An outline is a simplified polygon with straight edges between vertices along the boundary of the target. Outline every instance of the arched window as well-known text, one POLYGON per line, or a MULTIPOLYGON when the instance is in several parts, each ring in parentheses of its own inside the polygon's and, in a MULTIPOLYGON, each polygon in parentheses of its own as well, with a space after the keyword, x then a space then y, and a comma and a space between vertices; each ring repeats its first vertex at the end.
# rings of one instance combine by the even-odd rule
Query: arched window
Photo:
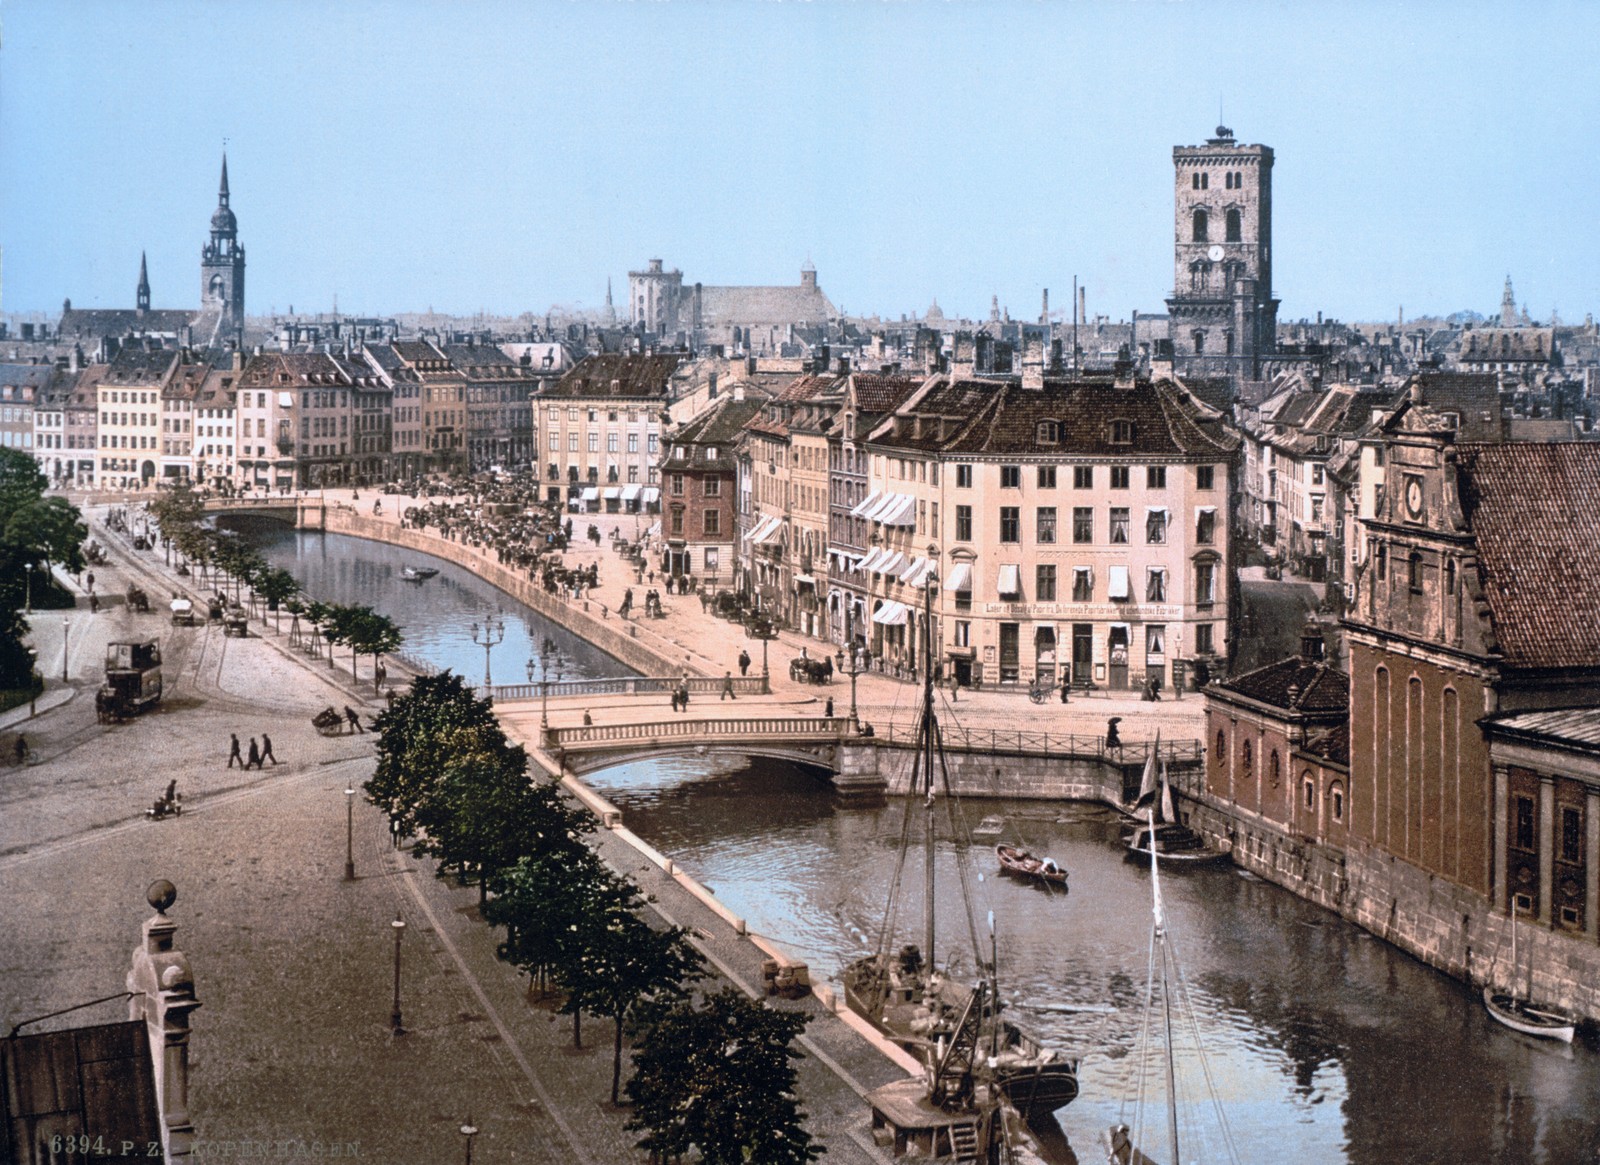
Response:
POLYGON ((1208 212, 1203 208, 1197 208, 1193 211, 1192 222, 1192 241, 1197 242, 1206 242, 1208 238, 1208 212))
POLYGON ((1214 759, 1219 765, 1225 763, 1226 755, 1226 736, 1224 731, 1219 729, 1217 733, 1214 759))
POLYGON ((1200 175, 1200 189, 1204 190, 1208 188, 1208 174, 1203 172, 1200 175))
POLYGON ((1198 355, 1204 353, 1205 339, 1205 332, 1202 330, 1195 330, 1192 334, 1193 351, 1198 355))
POLYGON ((1241 769, 1248 778, 1252 773, 1253 757, 1251 741, 1247 738, 1242 740, 1241 749, 1241 769))
POLYGON ((1269 774, 1272 787, 1276 788, 1279 783, 1281 774, 1280 767, 1280 757, 1277 749, 1272 749, 1269 760, 1269 774))
POLYGON ((1386 543, 1380 543, 1376 549, 1376 575, 1379 582, 1387 579, 1387 547, 1386 543))
POLYGON ((1191 184, 1193 190, 1200 190, 1200 175, 1198 172, 1191 175, 1191 184))
POLYGON ((1304 807, 1309 811, 1314 811, 1316 806, 1316 785, 1313 775, 1310 770, 1305 770, 1302 775, 1303 787, 1304 807))
POLYGON ((1445 572, 1445 589, 1447 594, 1455 594, 1456 590, 1456 563, 1452 558, 1446 561, 1445 572))
POLYGON ((1234 354, 1235 348, 1235 334, 1231 328, 1225 332, 1225 350, 1228 355, 1234 354))
POLYGON ((1225 227, 1226 242, 1240 242, 1242 237, 1241 228, 1241 216, 1238 209, 1230 209, 1226 212, 1225 227))
POLYGON ((1413 550, 1408 555, 1407 564, 1408 586, 1411 593, 1421 593, 1423 589, 1422 581, 1423 575, 1422 556, 1420 552, 1413 550))
POLYGON ((1330 786, 1329 795, 1333 820, 1342 822, 1344 818, 1345 798, 1344 788, 1341 783, 1335 782, 1330 786))

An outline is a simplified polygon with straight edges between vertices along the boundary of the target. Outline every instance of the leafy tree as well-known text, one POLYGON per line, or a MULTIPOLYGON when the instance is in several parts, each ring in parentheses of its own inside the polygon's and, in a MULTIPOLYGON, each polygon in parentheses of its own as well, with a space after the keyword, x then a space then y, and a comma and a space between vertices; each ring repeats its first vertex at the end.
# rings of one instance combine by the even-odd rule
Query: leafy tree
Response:
POLYGON ((44 579, 50 563, 58 563, 75 572, 83 568, 82 545, 88 533, 77 510, 62 498, 43 496, 48 483, 32 456, 15 449, 0 447, 0 687, 19 688, 33 684, 32 659, 22 641, 29 628, 21 613, 29 588, 30 573, 44 579))
POLYGON ((176 546, 182 554, 182 545, 186 535, 191 539, 199 530, 204 517, 204 504, 186 481, 163 491, 160 497, 148 504, 148 510, 159 526, 169 553, 176 546))
MULTIPOLYGON (((378 716, 377 764, 373 777, 364 784, 370 802, 383 810, 407 833, 415 833, 417 811, 441 777, 440 760, 452 745, 460 743, 465 730, 499 726, 488 702, 476 698, 460 677, 447 670, 437 675, 418 677, 392 707, 378 716)), ((307 605, 307 615, 314 621, 328 609, 315 601, 307 605)))
POLYGON ((285 605, 299 593, 299 585, 291 573, 281 568, 268 568, 257 577, 254 583, 254 591, 266 601, 267 609, 273 612, 275 632, 278 628, 278 617, 285 605))
POLYGON ((375 675, 378 658, 382 655, 397 650, 403 642, 403 636, 397 625, 388 617, 377 613, 368 607, 355 607, 345 617, 341 628, 346 644, 352 648, 352 678, 356 676, 355 661, 360 654, 370 654, 373 658, 375 675))
POLYGON ((800 1011, 769 1008, 730 987, 708 997, 698 1006, 685 1002, 665 1012, 645 1031, 634 1052, 635 1073, 625 1088, 636 1109, 626 1127, 647 1133, 639 1143, 657 1161, 682 1155, 695 1145, 705 1165, 802 1165, 825 1151, 811 1140, 794 1090, 799 1053, 792 1046, 811 1018, 800 1011))
POLYGON ((530 986, 547 984, 561 960, 562 949, 572 941, 587 905, 608 873, 594 851, 575 841, 564 852, 556 847, 524 857, 496 878, 496 895, 483 906, 484 918, 493 925, 507 927, 507 938, 498 947, 499 957, 529 974, 530 986))

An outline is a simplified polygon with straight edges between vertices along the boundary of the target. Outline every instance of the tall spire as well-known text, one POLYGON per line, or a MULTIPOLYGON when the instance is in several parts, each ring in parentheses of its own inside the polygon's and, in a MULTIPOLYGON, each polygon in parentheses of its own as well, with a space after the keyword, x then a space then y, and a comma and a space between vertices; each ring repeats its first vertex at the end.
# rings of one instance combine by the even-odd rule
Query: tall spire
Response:
POLYGON ((140 311, 148 311, 150 307, 150 288, 148 279, 146 257, 142 250, 139 280, 136 292, 136 308, 140 311))
POLYGON ((219 205, 226 207, 229 202, 229 190, 226 155, 224 151, 222 159, 221 175, 219 191, 219 205))

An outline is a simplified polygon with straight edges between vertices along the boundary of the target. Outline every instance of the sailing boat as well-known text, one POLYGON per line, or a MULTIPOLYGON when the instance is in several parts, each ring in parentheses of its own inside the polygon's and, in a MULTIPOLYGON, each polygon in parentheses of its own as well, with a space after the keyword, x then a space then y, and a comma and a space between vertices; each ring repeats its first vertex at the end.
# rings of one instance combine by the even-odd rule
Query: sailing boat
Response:
MULTIPOLYGON (((1533 1004, 1526 996, 1518 997, 1512 989, 1497 992, 1491 983, 1485 983, 1483 990, 1483 1001, 1491 1017, 1505 1026, 1528 1035, 1571 1043, 1574 1037, 1576 1018, 1554 1008, 1533 1004)), ((1511 908, 1511 979, 1516 978, 1518 966, 1517 947, 1517 903, 1513 894, 1511 908)), ((1531 966, 1529 978, 1531 987, 1531 966)))
POLYGON ((989 963, 985 967, 978 939, 966 864, 957 862, 970 944, 980 975, 975 986, 950 977, 936 962, 935 901, 936 814, 942 802, 950 834, 960 835, 934 707, 932 669, 931 576, 925 593, 924 640, 924 690, 915 753, 889 903, 877 951, 846 966, 842 975, 845 1002, 850 1009, 891 1040, 928 1062, 933 1097, 998 1091, 1028 1119, 1041 1118, 1070 1103, 1078 1094, 1077 1065, 1001 1015, 1002 1006, 995 981, 994 945, 991 938, 989 963), (902 873, 918 819, 922 821, 923 877, 923 940, 920 948, 912 943, 890 952, 902 873), (933 770, 937 760, 944 797, 938 797, 933 770))
MULTIPOLYGON (((1158 845, 1149 849, 1152 895, 1152 950, 1150 979, 1146 997, 1147 1012, 1159 983, 1163 1040, 1166 1104, 1166 1127, 1170 1165, 1182 1165, 1173 1040, 1172 978, 1177 978, 1181 988, 1182 980, 1166 927, 1161 893, 1159 866, 1165 856, 1158 845)), ((1140 1111, 1136 1106, 1133 1131, 1122 1122, 1106 1130, 1103 1139, 1108 1165, 1152 1165, 1150 1158, 1136 1148, 1134 1137, 1140 1123, 1140 1111)), ((1154 837, 1158 826, 1151 763, 1147 762, 1147 782, 1138 804, 1147 810, 1147 830, 1154 837)), ((1230 1157, 1237 1160, 1224 1112, 1213 1088, 1211 1096, 1230 1157)), ((1202 1051, 1199 1057, 1209 1086, 1212 1077, 1202 1051)), ((1145 1091, 1142 1086, 1138 1090, 1141 1102, 1145 1091)))
POLYGON ((1157 757, 1160 751, 1159 733, 1147 756, 1141 786, 1139 802, 1149 806, 1149 824, 1137 822, 1124 836, 1128 860, 1143 861, 1157 851, 1166 860, 1188 866, 1226 863, 1230 858, 1229 854, 1210 845, 1201 834, 1186 825, 1175 808, 1165 761, 1160 764, 1159 813, 1155 802, 1157 757))

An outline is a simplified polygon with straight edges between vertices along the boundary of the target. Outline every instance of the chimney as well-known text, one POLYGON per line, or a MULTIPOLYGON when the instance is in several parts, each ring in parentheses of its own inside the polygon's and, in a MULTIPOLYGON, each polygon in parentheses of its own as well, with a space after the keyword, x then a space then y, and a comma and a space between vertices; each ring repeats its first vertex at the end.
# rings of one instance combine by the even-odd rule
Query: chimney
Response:
POLYGON ((851 359, 849 355, 840 355, 837 359, 837 372, 840 374, 849 374, 851 366, 851 359))
POLYGON ((1132 389, 1136 383, 1134 362, 1124 354, 1113 363, 1114 386, 1120 389, 1132 389))

